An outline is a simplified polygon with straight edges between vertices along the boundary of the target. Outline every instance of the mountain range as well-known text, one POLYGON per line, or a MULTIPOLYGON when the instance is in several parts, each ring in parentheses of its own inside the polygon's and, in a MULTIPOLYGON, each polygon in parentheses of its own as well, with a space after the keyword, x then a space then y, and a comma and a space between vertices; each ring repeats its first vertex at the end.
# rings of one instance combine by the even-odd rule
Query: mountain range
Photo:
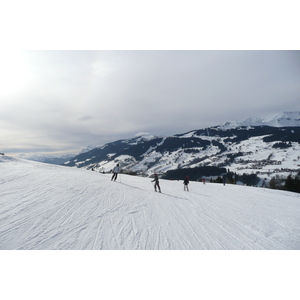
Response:
POLYGON ((151 135, 147 133, 141 133, 130 139, 119 140, 82 152, 63 164, 65 166, 81 168, 102 172, 110 172, 118 162, 124 172, 150 176, 154 173, 168 174, 167 178, 173 178, 176 171, 181 170, 189 171, 196 168, 206 168, 204 176, 212 176, 224 172, 224 168, 237 173, 256 174, 261 177, 267 177, 275 173, 285 176, 291 173, 297 173, 300 169, 300 112, 284 112, 284 113, 263 119, 259 118, 249 118, 242 122, 234 121, 215 126, 166 137, 151 135))
POLYGON ((19 155, 18 158, 21 158, 34 161, 41 162, 49 164, 61 165, 62 164, 75 156, 74 154, 69 154, 57 157, 48 156, 33 154, 25 154, 23 153, 19 155))
POLYGON ((228 128, 234 128, 242 126, 261 126, 282 127, 293 127, 300 126, 300 112, 296 111, 294 112, 284 112, 280 114, 278 114, 272 115, 264 119, 263 119, 259 117, 249 118, 244 121, 240 122, 235 121, 227 122, 224 124, 220 126, 224 129, 228 128))

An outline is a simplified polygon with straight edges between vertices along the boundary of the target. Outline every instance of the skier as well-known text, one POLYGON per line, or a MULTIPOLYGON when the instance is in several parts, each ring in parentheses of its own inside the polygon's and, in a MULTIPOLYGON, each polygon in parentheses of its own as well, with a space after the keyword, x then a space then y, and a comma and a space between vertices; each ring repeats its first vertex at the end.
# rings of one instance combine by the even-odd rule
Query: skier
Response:
POLYGON ((118 163, 114 168, 113 171, 113 175, 111 179, 112 182, 114 179, 114 182, 117 178, 117 176, 120 171, 120 168, 118 163))
POLYGON ((223 175, 223 184, 225 187, 226 179, 226 175, 223 175))
POLYGON ((157 191, 156 187, 158 187, 160 194, 161 192, 161 190, 159 185, 159 181, 158 177, 156 173, 154 173, 154 180, 150 182, 155 182, 154 187, 156 193, 157 191))
POLYGON ((265 177, 262 183, 262 187, 266 187, 266 179, 265 177))
POLYGON ((206 184, 206 180, 203 176, 202 180, 203 184, 206 184))
POLYGON ((183 181, 184 185, 184 192, 185 190, 189 191, 188 187, 189 181, 189 176, 186 176, 184 182, 183 181))

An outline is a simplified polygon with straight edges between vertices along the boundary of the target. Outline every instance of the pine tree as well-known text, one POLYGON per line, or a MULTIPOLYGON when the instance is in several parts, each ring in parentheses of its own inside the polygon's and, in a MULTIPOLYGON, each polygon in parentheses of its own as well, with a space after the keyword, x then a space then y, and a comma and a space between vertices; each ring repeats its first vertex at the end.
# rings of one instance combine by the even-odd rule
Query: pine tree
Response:
POLYGON ((287 178, 285 182, 284 189, 290 191, 295 191, 296 187, 295 189, 295 182, 291 175, 291 173, 287 178))
POLYGON ((287 178, 285 182, 284 189, 290 191, 300 193, 300 180, 298 176, 294 176, 296 177, 294 178, 293 179, 291 173, 287 178))
POLYGON ((233 178, 232 173, 228 173, 227 176, 227 181, 229 184, 233 184, 233 178))
POLYGON ((272 189, 276 189, 276 181, 275 177, 272 177, 269 183, 269 187, 272 189))
POLYGON ((222 183, 223 182, 221 177, 219 176, 218 176, 215 181, 217 183, 222 183))
POLYGON ((296 189, 295 192, 300 193, 300 179, 297 175, 295 178, 295 185, 296 189))

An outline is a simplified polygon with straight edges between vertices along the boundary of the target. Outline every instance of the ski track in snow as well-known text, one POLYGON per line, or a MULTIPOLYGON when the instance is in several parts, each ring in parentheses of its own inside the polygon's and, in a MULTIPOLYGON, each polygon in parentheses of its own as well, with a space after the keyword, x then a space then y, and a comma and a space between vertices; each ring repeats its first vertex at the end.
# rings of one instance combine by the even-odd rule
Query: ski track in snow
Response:
POLYGON ((158 250, 176 249, 180 250, 199 249, 300 249, 300 195, 294 193, 241 186, 190 182, 190 192, 184 192, 182 181, 160 181, 162 193, 155 193, 151 179, 120 174, 116 182, 110 182, 111 174, 102 174, 84 170, 7 158, 0 158, 0 249, 15 249, 22 250, 34 249, 101 250, 110 249, 129 250, 133 249, 158 250))

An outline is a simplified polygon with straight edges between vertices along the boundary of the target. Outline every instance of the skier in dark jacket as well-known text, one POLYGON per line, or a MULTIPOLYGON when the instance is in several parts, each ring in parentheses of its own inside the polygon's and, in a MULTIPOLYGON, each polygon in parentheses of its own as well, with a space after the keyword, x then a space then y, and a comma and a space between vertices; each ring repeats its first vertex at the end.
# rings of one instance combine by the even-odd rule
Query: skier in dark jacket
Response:
POLYGON ((223 175, 222 180, 223 178, 223 184, 225 187, 226 181, 226 175, 223 175))
POLYGON ((156 173, 154 173, 154 180, 151 182, 155 182, 154 187, 156 193, 157 191, 156 187, 157 188, 158 187, 160 193, 161 193, 160 184, 159 186, 159 181, 158 177, 156 173))
POLYGON ((189 176, 186 176, 184 182, 183 181, 184 185, 184 191, 187 191, 185 190, 189 191, 188 187, 189 181, 189 176))

